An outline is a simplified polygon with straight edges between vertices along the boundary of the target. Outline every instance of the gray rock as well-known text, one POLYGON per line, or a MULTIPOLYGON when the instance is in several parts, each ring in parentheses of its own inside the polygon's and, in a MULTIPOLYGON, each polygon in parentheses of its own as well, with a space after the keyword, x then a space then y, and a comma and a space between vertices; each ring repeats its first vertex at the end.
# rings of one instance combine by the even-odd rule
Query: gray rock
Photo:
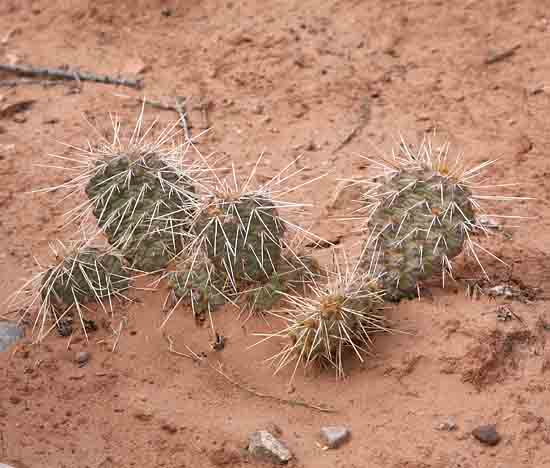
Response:
POLYGON ((250 435, 249 438, 248 451, 255 457, 278 464, 285 464, 293 458, 292 454, 286 446, 269 432, 264 430, 260 430, 250 435))
POLYGON ((10 465, 5 464, 1 463, 0 464, 0 468, 15 468, 10 465))
POLYGON ((483 443, 487 445, 491 445, 492 446, 497 445, 501 438, 496 429, 496 427, 493 423, 488 425, 483 425, 476 428, 472 431, 473 436, 478 440, 483 443))
POLYGON ((436 426, 436 429, 442 431, 455 431, 458 427, 455 418, 451 416, 452 417, 448 417, 445 421, 443 421, 436 426))
POLYGON ((91 355, 88 351, 81 351, 76 354, 75 359, 76 363, 80 365, 80 366, 84 366, 90 359, 91 355))
POLYGON ((0 352, 7 350, 11 345, 15 343, 19 340, 24 337, 24 330, 20 327, 13 323, 5 321, 0 321, 0 352))
POLYGON ((351 431, 347 427, 343 426, 329 426, 325 427, 322 427, 320 432, 321 438, 322 443, 327 447, 333 449, 337 448, 350 439, 351 431))

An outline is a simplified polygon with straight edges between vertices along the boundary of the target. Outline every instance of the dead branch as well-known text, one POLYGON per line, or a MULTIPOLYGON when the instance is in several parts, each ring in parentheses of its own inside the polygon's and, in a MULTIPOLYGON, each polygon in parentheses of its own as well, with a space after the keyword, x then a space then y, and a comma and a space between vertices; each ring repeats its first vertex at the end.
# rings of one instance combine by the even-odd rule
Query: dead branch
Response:
POLYGON ((175 106, 178 113, 180 117, 180 121, 185 133, 186 140, 189 141, 191 140, 190 126, 189 128, 187 117, 187 113, 185 107, 187 100, 179 96, 177 96, 175 100, 175 106))
POLYGON ((142 80, 138 80, 123 78, 116 78, 105 75, 98 75, 94 73, 59 69, 53 68, 46 68, 5 64, 0 64, 0 71, 14 73, 21 76, 34 77, 40 77, 52 79, 57 79, 77 81, 90 81, 105 84, 117 85, 140 89, 142 86, 142 80))
POLYGON ((188 354, 180 352, 174 349, 174 344, 172 339, 168 334, 163 334, 169 345, 169 352, 176 355, 190 359, 196 362, 200 362, 205 361, 209 368, 213 370, 234 386, 250 394, 259 398, 266 399, 293 406, 298 406, 307 408, 326 413, 335 413, 337 410, 311 404, 302 400, 292 399, 287 399, 263 393, 258 392, 246 386, 235 380, 225 373, 221 368, 221 363, 218 363, 218 367, 213 365, 199 356, 188 347, 186 348, 193 354, 188 354))
POLYGON ((15 87, 21 85, 33 85, 52 86, 64 84, 64 81, 54 80, 38 80, 27 78, 21 78, 23 79, 9 80, 0 80, 0 87, 15 87))
POLYGON ((336 148, 333 152, 333 154, 336 153, 351 142, 354 138, 358 136, 366 126, 370 119, 370 107, 369 102, 366 98, 361 106, 360 110, 359 121, 356 126, 352 129, 342 141, 336 148))

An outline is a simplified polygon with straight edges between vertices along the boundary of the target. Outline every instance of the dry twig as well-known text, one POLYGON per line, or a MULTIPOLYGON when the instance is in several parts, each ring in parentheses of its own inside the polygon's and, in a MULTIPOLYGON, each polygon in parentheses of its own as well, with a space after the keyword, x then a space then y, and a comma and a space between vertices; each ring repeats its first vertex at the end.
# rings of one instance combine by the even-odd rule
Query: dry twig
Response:
MULTIPOLYGON (((311 404, 301 400, 293 399, 287 399, 255 391, 235 380, 225 373, 221 368, 221 363, 218 363, 218 367, 213 365, 207 361, 205 361, 209 368, 213 370, 234 386, 246 392, 259 398, 266 399, 293 406, 298 406, 307 408, 326 413, 335 413, 337 410, 311 404)), ((163 334, 169 345, 169 352, 176 355, 190 359, 196 362, 201 362, 205 360, 200 357, 188 347, 186 348, 193 354, 188 354, 177 351, 174 347, 173 339, 168 334, 163 334)))
POLYGON ((370 106, 368 101, 365 97, 365 99, 361 106, 360 111, 360 116, 358 124, 353 128, 337 147, 333 152, 333 154, 338 152, 345 146, 351 142, 355 137, 359 135, 364 128, 368 123, 370 119, 370 106))
POLYGON ((53 79, 59 79, 77 81, 90 81, 104 84, 119 85, 139 89, 142 87, 142 80, 138 80, 125 78, 116 78, 105 75, 98 75, 94 73, 52 68, 46 68, 5 64, 0 64, 0 71, 14 73, 21 76, 34 77, 41 77, 53 79))
POLYGON ((187 100, 179 96, 177 96, 175 100, 175 107, 180 117, 180 121, 185 133, 186 140, 189 141, 191 140, 191 134, 189 124, 188 126, 187 113, 185 107, 187 100))
POLYGON ((15 87, 19 85, 33 85, 52 86, 64 84, 63 81, 56 80, 50 79, 52 80, 38 80, 27 78, 21 78, 23 79, 7 80, 0 80, 0 87, 15 87))

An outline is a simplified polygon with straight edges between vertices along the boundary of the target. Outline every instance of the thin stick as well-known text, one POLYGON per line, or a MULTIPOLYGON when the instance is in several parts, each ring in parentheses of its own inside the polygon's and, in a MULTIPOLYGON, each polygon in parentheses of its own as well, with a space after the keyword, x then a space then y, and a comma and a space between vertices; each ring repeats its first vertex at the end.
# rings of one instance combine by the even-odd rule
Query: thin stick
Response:
POLYGON ((255 396, 263 399, 267 399, 293 406, 299 406, 327 413, 335 413, 337 410, 314 405, 301 400, 280 398, 276 396, 262 393, 256 391, 234 380, 221 370, 221 362, 217 368, 208 363, 209 367, 226 379, 230 383, 240 389, 255 396))
POLYGON ((179 96, 176 96, 175 103, 175 107, 180 117, 180 121, 185 133, 186 140, 189 141, 191 140, 191 134, 187 119, 187 113, 185 109, 186 102, 187 100, 179 96))
MULTIPOLYGON (((337 410, 311 404, 301 400, 291 399, 287 399, 271 395, 258 392, 236 381, 221 370, 221 363, 218 363, 217 367, 206 361, 209 368, 210 368, 223 377, 230 383, 236 387, 246 392, 259 398, 266 399, 293 406, 298 406, 307 408, 326 413, 335 413, 337 410)), ((201 362, 205 359, 201 358, 187 346, 186 347, 193 355, 180 352, 174 349, 174 344, 172 338, 165 333, 164 336, 168 342, 169 346, 169 352, 176 355, 190 359, 196 362, 201 362)))
POLYGON ((112 352, 114 353, 115 351, 121 336, 121 333, 123 325, 123 319, 121 319, 117 333, 117 335, 112 348, 112 352))
POLYGON ((198 362, 203 361, 195 354, 194 356, 192 355, 180 352, 174 349, 174 344, 172 339, 169 334, 168 336, 167 334, 163 334, 169 345, 169 352, 176 355, 190 359, 196 362, 198 362))
POLYGON ((45 68, 29 66, 25 66, 4 64, 0 64, 0 71, 15 73, 22 76, 51 78, 58 79, 82 81, 91 81, 99 83, 125 86, 138 89, 142 88, 142 80, 138 80, 123 78, 116 78, 105 75, 98 75, 93 73, 59 69, 53 68, 45 68))
POLYGON ((165 110, 169 110, 174 112, 178 112, 176 106, 165 103, 160 101, 131 96, 125 94, 113 93, 114 96, 126 99, 134 100, 139 103, 147 105, 158 109, 165 110))
POLYGON ((14 87, 20 85, 36 85, 51 86, 64 84, 64 82, 62 81, 52 79, 50 80, 37 80, 29 78, 21 78, 23 79, 7 80, 0 80, 0 87, 14 87))
POLYGON ((487 65, 493 64, 503 60, 510 57, 514 55, 517 49, 518 50, 521 46, 521 44, 516 44, 516 45, 512 47, 501 52, 491 54, 490 56, 486 58, 485 63, 487 65))

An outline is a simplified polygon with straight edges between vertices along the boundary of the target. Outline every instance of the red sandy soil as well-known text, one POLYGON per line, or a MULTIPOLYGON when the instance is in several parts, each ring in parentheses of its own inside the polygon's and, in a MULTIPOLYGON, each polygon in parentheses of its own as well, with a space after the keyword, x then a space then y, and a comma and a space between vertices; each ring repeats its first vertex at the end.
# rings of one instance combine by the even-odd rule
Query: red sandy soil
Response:
MULTIPOLYGON (((0 61, 56 67, 63 65, 108 74, 143 72, 145 87, 142 91, 84 82, 80 93, 72 85, 0 87, 1 108, 28 99, 37 100, 29 110, 0 119, 0 259, 0 299, 7 298, 33 270, 33 257, 46 255, 48 240, 67 237, 61 230, 63 212, 78 201, 63 201, 60 193, 29 195, 29 191, 63 182, 64 174, 35 165, 50 162, 47 153, 65 153, 59 141, 82 145, 91 134, 82 114, 101 128, 109 128, 107 112, 116 112, 131 124, 140 111, 139 103, 113 94, 167 100, 176 95, 193 96, 190 119, 198 129, 205 125, 198 104, 205 103, 213 130, 198 141, 200 150, 228 154, 244 174, 264 150, 260 174, 269 178, 302 152, 308 178, 331 170, 326 178, 307 187, 300 196, 313 205, 311 230, 331 240, 342 234, 344 246, 353 241, 349 223, 327 219, 327 204, 341 178, 368 176, 369 170, 359 155, 373 155, 373 145, 387 151, 399 131, 412 138, 434 127, 464 153, 469 164, 500 156, 500 162, 489 174, 493 183, 522 182, 510 194, 537 197, 535 202, 511 204, 506 213, 539 216, 537 221, 522 221, 509 240, 499 235, 484 244, 513 266, 512 273, 486 255, 482 259, 495 285, 504 280, 532 288, 548 288, 550 160, 546 157, 550 141, 550 13, 546 2, 535 0, 444 1, 440 0, 221 1, 1 0, 0 7, 0 61), (488 65, 485 59, 519 44, 514 54, 488 65)), ((543 292, 534 303, 510 302, 509 307, 524 320, 497 321, 497 308, 504 300, 466 299, 463 280, 443 290, 435 284, 421 300, 406 301, 388 311, 396 328, 410 333, 377 337, 376 354, 363 365, 348 362, 348 379, 336 382, 333 372, 298 374, 289 394, 289 370, 275 376, 261 361, 281 348, 276 340, 247 351, 257 339, 252 333, 267 327, 260 317, 244 322, 229 308, 215 313, 216 328, 228 339, 224 351, 212 351, 208 327, 197 328, 189 311, 181 309, 167 325, 177 349, 206 353, 201 364, 170 353, 159 330, 165 291, 135 293, 140 301, 121 309, 86 341, 76 338, 67 350, 67 339, 51 334, 41 346, 30 345, 30 338, 2 355, 0 385, 0 461, 19 467, 184 467, 257 466, 243 451, 249 433, 276 424, 296 458, 292 467, 492 468, 550 467, 550 350, 546 347, 550 318, 543 292), (324 413, 250 395, 207 365, 221 362, 228 377, 262 393, 331 406, 337 413, 324 413), (321 425, 344 424, 352 428, 352 441, 338 450, 322 451, 315 441, 321 425), (473 427, 494 422, 503 439, 496 447, 483 446, 469 434, 473 427), (434 428, 453 415, 459 429, 448 433, 434 428), (80 369, 73 358, 81 349, 91 352, 91 361, 80 369), (111 350, 121 318, 125 323, 114 354, 111 350)), ((456 277, 480 276, 471 257, 456 264, 456 277)), ((147 116, 167 124, 178 116, 171 112, 147 109, 147 116)))

